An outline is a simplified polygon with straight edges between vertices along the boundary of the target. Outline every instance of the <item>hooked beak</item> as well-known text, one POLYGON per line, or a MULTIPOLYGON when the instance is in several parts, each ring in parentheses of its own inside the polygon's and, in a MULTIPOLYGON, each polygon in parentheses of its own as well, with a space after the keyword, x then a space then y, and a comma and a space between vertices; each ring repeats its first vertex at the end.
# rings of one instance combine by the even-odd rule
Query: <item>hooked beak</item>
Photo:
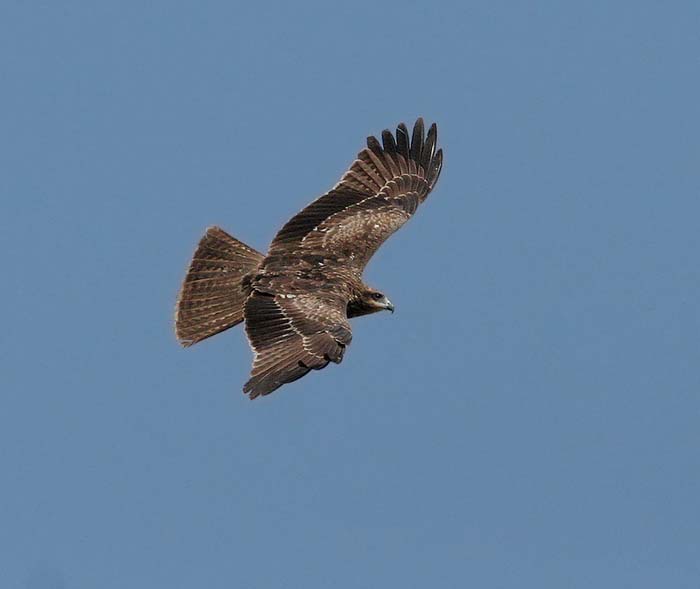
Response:
POLYGON ((385 309, 389 311, 393 314, 395 309, 393 304, 387 298, 386 302, 385 309))

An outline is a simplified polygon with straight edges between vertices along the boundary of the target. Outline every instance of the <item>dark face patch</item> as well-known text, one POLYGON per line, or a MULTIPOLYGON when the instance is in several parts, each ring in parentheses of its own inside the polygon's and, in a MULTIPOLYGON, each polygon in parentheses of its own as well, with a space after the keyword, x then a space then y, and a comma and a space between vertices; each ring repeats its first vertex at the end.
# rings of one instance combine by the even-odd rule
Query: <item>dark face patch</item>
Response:
POLYGON ((347 309, 347 316, 350 318, 371 314, 383 310, 380 306, 366 299, 353 299, 348 302, 347 309))

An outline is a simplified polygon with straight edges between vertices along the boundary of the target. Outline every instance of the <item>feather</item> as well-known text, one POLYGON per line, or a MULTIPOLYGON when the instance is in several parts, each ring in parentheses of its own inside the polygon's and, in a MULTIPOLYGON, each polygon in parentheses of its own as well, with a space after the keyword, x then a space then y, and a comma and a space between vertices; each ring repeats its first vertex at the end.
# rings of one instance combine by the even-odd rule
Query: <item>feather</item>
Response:
POLYGON ((403 157, 406 162, 410 159, 410 153, 409 136, 408 131, 405 124, 403 123, 398 125, 396 133, 397 150, 403 157))
POLYGON ((434 155, 437 136, 437 128, 435 122, 430 127, 424 144, 422 150, 420 158, 420 164, 425 172, 426 176, 428 176, 428 171, 429 165, 434 155))
POLYGON ((367 139, 367 145, 369 149, 381 158, 383 155, 383 151, 381 145, 377 139, 373 136, 369 136, 367 139))
POLYGON ((424 124, 422 118, 418 118, 414 126, 412 136, 410 154, 411 161, 419 164, 424 140, 424 124))
POLYGON ((382 140, 384 148, 385 153, 391 156, 395 155, 397 151, 397 145, 393 135, 387 128, 382 133, 382 140))

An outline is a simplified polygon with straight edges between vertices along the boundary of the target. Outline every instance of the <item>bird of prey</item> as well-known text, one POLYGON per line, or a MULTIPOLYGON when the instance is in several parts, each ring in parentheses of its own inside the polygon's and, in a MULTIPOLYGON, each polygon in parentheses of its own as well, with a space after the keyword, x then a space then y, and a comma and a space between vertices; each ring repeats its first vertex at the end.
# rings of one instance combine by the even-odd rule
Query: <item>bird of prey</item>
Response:
POLYGON ((322 369, 330 362, 340 363, 352 337, 348 319, 395 308, 385 294, 365 284, 362 278, 364 268, 381 244, 410 218, 435 186, 442 167, 442 150, 437 148, 437 129, 434 123, 425 134, 423 119, 418 118, 410 134, 404 123, 398 125, 395 135, 388 130, 382 131, 381 142, 371 136, 348 170, 331 190, 313 202, 289 220, 275 236, 265 256, 217 227, 209 228, 199 243, 189 267, 177 300, 175 322, 177 337, 183 346, 189 346, 245 321, 245 328, 254 356, 251 377, 242 389, 251 399, 268 394, 314 370, 322 369))

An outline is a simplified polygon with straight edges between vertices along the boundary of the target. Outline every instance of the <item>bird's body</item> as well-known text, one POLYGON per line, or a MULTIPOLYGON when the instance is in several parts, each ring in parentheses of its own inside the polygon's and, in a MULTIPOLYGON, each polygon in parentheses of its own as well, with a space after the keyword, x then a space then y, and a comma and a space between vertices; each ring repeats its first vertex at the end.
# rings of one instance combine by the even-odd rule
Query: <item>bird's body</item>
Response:
POLYGON ((349 318, 394 308, 383 294, 365 284, 361 276, 368 261, 382 243, 409 219, 436 183, 442 166, 442 150, 436 150, 437 131, 434 123, 425 137, 422 119, 417 120, 411 139, 404 124, 398 126, 395 138, 388 130, 382 133, 383 146, 373 137, 367 138, 368 147, 362 151, 338 184, 287 222, 274 238, 267 255, 261 254, 216 227, 210 228, 200 242, 182 287, 176 308, 176 334, 183 345, 191 345, 245 320, 248 338, 255 354, 251 378, 243 389, 252 398, 267 394, 315 369, 323 368, 331 361, 339 363, 352 337, 349 318))

